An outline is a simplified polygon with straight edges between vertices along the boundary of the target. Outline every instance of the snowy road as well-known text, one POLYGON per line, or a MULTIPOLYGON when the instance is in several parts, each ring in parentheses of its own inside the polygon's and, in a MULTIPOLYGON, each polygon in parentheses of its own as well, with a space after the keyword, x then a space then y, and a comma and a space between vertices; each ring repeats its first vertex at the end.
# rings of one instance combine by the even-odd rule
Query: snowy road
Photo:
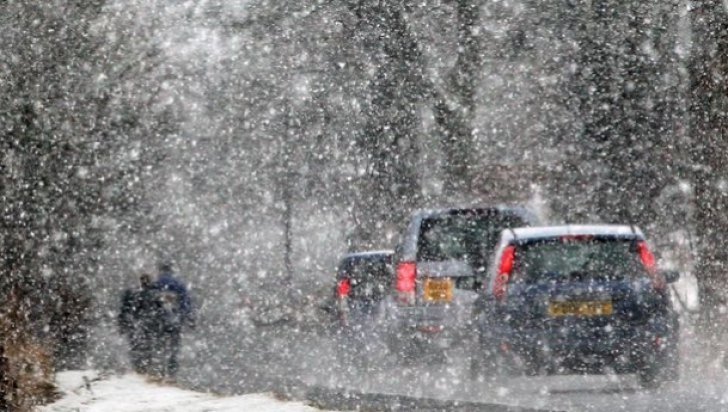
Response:
POLYGON ((724 376, 719 379, 693 376, 684 380, 680 383, 668 385, 656 391, 646 391, 641 389, 635 379, 629 376, 623 377, 583 376, 521 378, 485 385, 467 381, 455 387, 438 384, 439 379, 433 377, 432 370, 402 373, 394 379, 391 373, 387 378, 383 375, 371 377, 362 385, 357 382, 351 381, 346 385, 351 387, 366 386, 366 391, 409 394, 423 397, 423 393, 440 398, 453 399, 475 402, 498 402, 548 410, 581 411, 728 411, 728 385, 724 376))
POLYGON ((706 359, 698 345, 693 345, 689 340, 683 343, 681 381, 667 384, 656 390, 642 390, 635 376, 572 376, 524 377, 505 379, 490 383, 470 381, 467 377, 466 362, 456 355, 443 365, 387 368, 379 372, 351 377, 343 380, 343 386, 373 393, 393 393, 468 401, 502 403, 549 410, 580 411, 728 411, 728 375, 718 359, 706 359))
POLYGON ((498 403, 545 410, 584 411, 728 411, 728 375, 722 368, 718 359, 706 359, 703 349, 689 339, 682 344, 682 370, 680 382, 668 384, 657 390, 642 390, 634 376, 578 376, 514 378, 488 383, 472 381, 468 378, 465 357, 456 353, 444 363, 427 366, 396 366, 392 359, 378 358, 365 372, 351 373, 342 370, 335 346, 330 340, 311 333, 299 331, 287 333, 276 331, 277 343, 258 348, 258 353, 251 353, 249 348, 238 359, 246 359, 236 365, 234 360, 226 363, 225 368, 215 368, 208 363, 199 366, 216 372, 207 379, 196 374, 194 379, 187 379, 190 385, 232 393, 244 393, 253 390, 284 390, 301 399, 307 396, 305 387, 338 388, 373 394, 404 395, 419 398, 466 401, 484 404, 498 403))

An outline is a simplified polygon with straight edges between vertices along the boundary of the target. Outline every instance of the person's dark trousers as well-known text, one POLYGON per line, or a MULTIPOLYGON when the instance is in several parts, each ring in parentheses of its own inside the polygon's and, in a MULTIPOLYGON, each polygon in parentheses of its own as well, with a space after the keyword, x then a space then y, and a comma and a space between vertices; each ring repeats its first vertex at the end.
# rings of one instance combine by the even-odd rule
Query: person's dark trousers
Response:
POLYGON ((132 341, 130 353, 131 362, 134 369, 137 373, 144 374, 149 373, 152 366, 151 362, 152 354, 152 347, 153 333, 146 331, 138 331, 136 335, 131 339, 132 341))
POLYGON ((179 368, 178 359, 177 359, 180 347, 181 337, 181 329, 169 329, 163 332, 162 352, 164 364, 161 366, 165 369, 164 376, 170 378, 175 378, 179 368))

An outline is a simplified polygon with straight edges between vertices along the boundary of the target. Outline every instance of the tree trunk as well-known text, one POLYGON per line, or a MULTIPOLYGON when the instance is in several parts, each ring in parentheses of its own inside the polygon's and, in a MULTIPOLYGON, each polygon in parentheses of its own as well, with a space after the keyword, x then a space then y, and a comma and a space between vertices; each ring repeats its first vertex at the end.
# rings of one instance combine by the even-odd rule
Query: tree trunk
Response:
POLYGON ((728 261, 728 189, 726 179, 728 175, 728 142, 726 138, 728 99, 725 77, 728 73, 728 16, 720 0, 707 0, 693 3, 692 17, 693 38, 698 40, 693 51, 691 69, 690 111, 692 115, 693 178, 695 194, 697 234, 699 250, 696 272, 700 290, 701 326, 708 335, 719 338, 725 321, 718 311, 718 306, 725 302, 728 289, 728 273, 725 266, 728 261))
POLYGON ((422 76, 423 65, 416 39, 410 31, 404 13, 404 5, 401 0, 383 1, 378 3, 362 0, 354 10, 361 22, 377 21, 376 34, 381 41, 378 49, 369 50, 377 64, 377 70, 368 87, 370 99, 365 110, 366 124, 358 139, 358 148, 368 167, 366 176, 360 181, 353 215, 358 217, 350 245, 351 249, 378 247, 385 240, 384 236, 399 224, 410 211, 420 203, 421 195, 419 176, 417 170, 419 156, 418 139, 420 131, 418 105, 429 90, 422 76))
POLYGON ((434 109, 435 119, 438 124, 445 158, 444 173, 444 190, 446 196, 459 193, 468 193, 471 189, 470 185, 473 179, 470 154, 473 148, 473 121, 476 104, 475 100, 479 69, 482 65, 480 41, 477 34, 480 3, 472 0, 459 0, 456 2, 458 35, 458 51, 456 64, 449 74, 446 84, 447 89, 436 92, 434 109))

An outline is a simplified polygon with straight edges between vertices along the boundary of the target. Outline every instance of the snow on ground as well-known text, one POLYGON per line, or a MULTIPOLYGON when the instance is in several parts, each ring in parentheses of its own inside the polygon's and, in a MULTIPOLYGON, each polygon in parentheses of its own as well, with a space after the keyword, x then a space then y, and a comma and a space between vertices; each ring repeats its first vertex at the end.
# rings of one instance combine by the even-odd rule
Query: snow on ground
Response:
POLYGON ((199 412, 206 411, 251 411, 260 412, 273 411, 296 412, 321 412, 300 402, 290 402, 278 400, 272 394, 253 394, 225 397, 182 389, 154 382, 142 376, 134 374, 103 376, 93 371, 70 371, 58 373, 56 381, 62 394, 61 399, 49 405, 39 408, 39 412, 109 412, 122 411, 126 412, 149 411, 199 412))

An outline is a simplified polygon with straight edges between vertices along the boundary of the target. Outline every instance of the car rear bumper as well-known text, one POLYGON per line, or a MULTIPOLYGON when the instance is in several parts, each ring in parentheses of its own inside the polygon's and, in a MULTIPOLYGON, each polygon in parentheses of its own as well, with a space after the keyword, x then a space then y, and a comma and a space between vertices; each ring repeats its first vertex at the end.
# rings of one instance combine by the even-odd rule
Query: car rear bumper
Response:
POLYGON ((677 344, 676 336, 663 327, 635 327, 609 330, 557 330, 538 328, 508 328, 501 333, 491 334, 488 342, 480 342, 491 347, 497 347, 501 352, 509 357, 516 357, 537 364, 553 373, 560 371, 575 371, 601 373, 606 366, 618 373, 633 373, 646 364, 652 363, 665 357, 677 344))
POLYGON ((403 307, 398 309, 398 316, 394 320, 392 326, 394 330, 390 331, 403 339, 412 340, 433 345, 437 347, 450 347, 473 335, 470 321, 462 313, 458 314, 452 308, 434 307, 403 307))

